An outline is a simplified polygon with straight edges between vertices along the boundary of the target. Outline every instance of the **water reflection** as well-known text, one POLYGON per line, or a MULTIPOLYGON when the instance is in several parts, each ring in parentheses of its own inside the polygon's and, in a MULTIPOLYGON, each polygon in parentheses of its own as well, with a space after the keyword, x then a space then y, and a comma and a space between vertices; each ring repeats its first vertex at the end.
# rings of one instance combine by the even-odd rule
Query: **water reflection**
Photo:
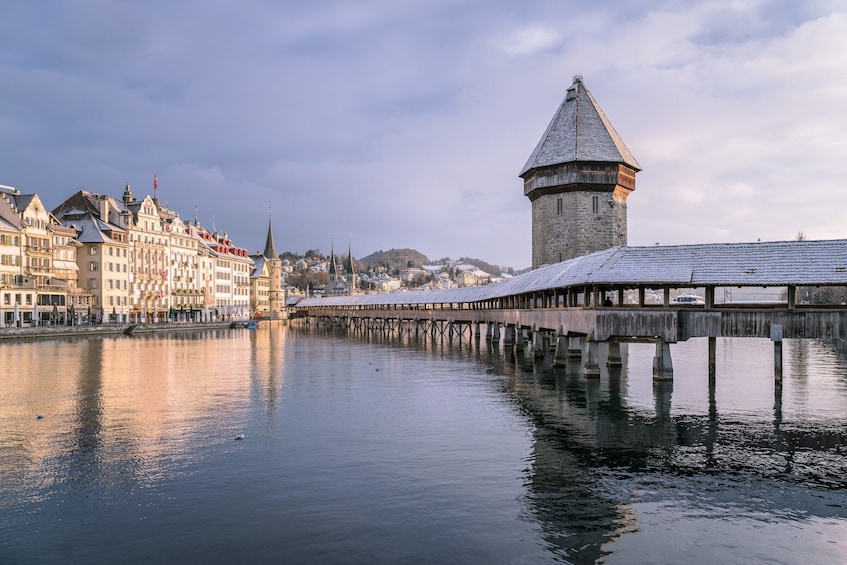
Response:
MULTIPOLYGON (((309 333, 292 328, 272 327, 251 331, 31 343, 23 347, 0 344, 0 364, 22 370, 0 381, 0 426, 0 503, 11 517, 0 531, 0 559, 6 532, 28 532, 11 527, 32 517, 66 529, 59 540, 91 535, 84 521, 65 519, 69 501, 98 514, 101 525, 110 521, 109 508, 129 508, 121 518, 140 530, 139 539, 159 539, 175 525, 198 541, 230 529, 229 512, 241 501, 236 520, 255 520, 237 535, 259 542, 256 552, 299 544, 314 561, 317 549, 330 546, 337 556, 353 544, 363 556, 386 532, 398 536, 403 553, 422 540, 409 540, 410 522, 440 541, 455 540, 446 553, 488 556, 475 527, 516 550, 515 561, 584 563, 733 562, 780 557, 775 549, 805 553, 824 563, 847 531, 845 437, 847 418, 847 358, 841 346, 819 342, 787 342, 782 387, 774 387, 770 342, 718 340, 715 369, 709 368, 706 340, 674 345, 674 381, 652 381, 652 345, 635 343, 622 348, 623 367, 601 367, 599 378, 584 378, 577 360, 557 369, 546 359, 479 340, 309 333), (480 529, 482 508, 510 516, 495 530, 480 529), (796 548, 781 549, 780 526, 798 532, 796 548), (248 476, 250 499, 228 485, 248 476), (473 426, 454 412, 475 408, 473 426), (194 514, 187 528, 173 509, 194 514), (540 554, 519 552, 542 543, 540 554), (247 433, 248 442, 233 442, 237 433, 247 433), (180 496, 180 504, 154 504, 180 496), (368 521, 360 520, 362 507, 369 508, 368 521), (713 541, 708 553, 696 550, 713 541), (354 527, 362 537, 350 539, 354 527)), ((38 547, 44 541, 35 534, 24 547, 38 547)))
MULTIPOLYGON (((625 365, 618 369, 602 367, 600 378, 584 378, 576 361, 561 369, 552 368, 549 359, 536 360, 525 352, 478 342, 450 346, 442 340, 413 340, 371 335, 371 342, 417 347, 443 355, 468 356, 490 367, 489 374, 505 376, 503 390, 534 425, 532 455, 526 474, 528 514, 541 525, 551 553, 567 563, 675 562, 647 546, 661 547, 674 556, 674 542, 651 530, 655 516, 662 516, 660 523, 683 539, 691 536, 686 527, 719 531, 728 520, 739 532, 721 548, 696 556, 700 563, 722 563, 742 555, 779 557, 780 532, 769 533, 774 539, 756 537, 769 530, 754 525, 782 522, 794 529, 821 528, 814 520, 840 520, 827 530, 838 539, 847 534, 847 507, 842 500, 847 481, 845 449, 847 414, 847 356, 843 345, 798 340, 786 341, 783 382, 773 382, 771 344, 765 340, 717 340, 718 361, 710 368, 707 339, 678 345, 674 354, 675 380, 653 382, 651 368, 652 345, 634 344, 621 347, 625 365), (644 393, 649 390, 653 401, 647 405, 644 393)), ((847 554, 844 548, 814 542, 804 550, 825 560, 847 554)), ((691 544, 711 539, 708 534, 691 544)))
POLYGON ((20 500, 36 500, 58 491, 88 492, 89 504, 96 505, 98 497, 131 496, 136 488, 157 488, 163 481, 173 479, 201 456, 205 448, 229 440, 240 431, 237 425, 221 430, 222 418, 238 422, 255 390, 272 411, 283 387, 284 329, 277 326, 261 333, 212 331, 165 335, 154 334, 115 338, 49 341, 0 345, 0 362, 4 367, 19 366, 26 372, 19 379, 7 374, 0 386, 0 400, 4 408, 2 423, 8 432, 0 435, 0 480, 16 487, 20 500))

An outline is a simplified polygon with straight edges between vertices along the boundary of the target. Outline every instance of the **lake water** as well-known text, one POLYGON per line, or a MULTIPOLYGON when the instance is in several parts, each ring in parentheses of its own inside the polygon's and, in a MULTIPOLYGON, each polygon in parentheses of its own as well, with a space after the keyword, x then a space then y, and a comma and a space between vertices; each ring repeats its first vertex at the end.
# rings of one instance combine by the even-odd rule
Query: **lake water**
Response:
POLYGON ((562 370, 473 343, 342 336, 281 326, 189 334, 0 343, 0 563, 486 563, 715 563, 846 563, 847 553, 847 356, 827 342, 785 341, 782 391, 774 388, 772 344, 766 340, 718 340, 715 386, 709 386, 706 339, 673 344, 674 382, 653 383, 651 344, 628 344, 623 368, 587 381, 574 364, 562 370))

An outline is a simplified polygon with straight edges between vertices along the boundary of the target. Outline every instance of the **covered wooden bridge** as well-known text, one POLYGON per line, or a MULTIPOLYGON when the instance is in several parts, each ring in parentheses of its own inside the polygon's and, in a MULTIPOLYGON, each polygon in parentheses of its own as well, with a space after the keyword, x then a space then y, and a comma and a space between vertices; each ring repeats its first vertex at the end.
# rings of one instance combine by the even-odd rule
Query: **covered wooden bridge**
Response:
POLYGON ((714 365, 715 337, 760 337, 775 341, 775 374, 781 376, 781 344, 782 338, 847 339, 847 240, 828 240, 640 247, 619 246, 548 266, 493 284, 477 287, 302 299, 293 310, 308 321, 357 329, 425 332, 464 336, 465 328, 480 336, 480 325, 486 325, 486 339, 499 341, 502 327, 504 346, 531 344, 537 354, 546 354, 545 342, 556 343, 554 356, 557 362, 581 350, 585 375, 599 374, 596 342, 609 342, 610 363, 614 363, 618 342, 655 340, 654 376, 659 379, 673 376, 669 344, 695 337, 710 337, 710 367, 714 365))

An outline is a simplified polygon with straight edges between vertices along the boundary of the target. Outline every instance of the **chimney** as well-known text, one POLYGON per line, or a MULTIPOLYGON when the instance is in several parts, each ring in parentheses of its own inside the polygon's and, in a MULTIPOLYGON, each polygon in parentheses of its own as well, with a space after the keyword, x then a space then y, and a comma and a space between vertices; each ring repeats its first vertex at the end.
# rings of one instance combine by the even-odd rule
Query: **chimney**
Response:
POLYGON ((101 221, 105 222, 109 222, 109 211, 110 213, 109 204, 109 198, 105 195, 100 195, 100 217, 101 221))

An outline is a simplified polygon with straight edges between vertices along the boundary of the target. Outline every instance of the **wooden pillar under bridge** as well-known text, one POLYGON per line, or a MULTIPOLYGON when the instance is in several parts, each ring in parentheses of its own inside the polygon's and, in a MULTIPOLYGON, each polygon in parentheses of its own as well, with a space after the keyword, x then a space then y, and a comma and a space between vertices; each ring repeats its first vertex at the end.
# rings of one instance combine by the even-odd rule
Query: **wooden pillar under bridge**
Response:
POLYGON ((774 344, 774 376, 776 381, 781 385, 783 373, 783 354, 782 350, 783 330, 783 325, 772 324, 770 328, 770 337, 774 344))
POLYGON ((708 375, 711 384, 715 380, 716 374, 716 337, 712 336, 708 338, 708 375))
POLYGON ((485 340, 488 342, 492 341, 493 336, 492 331, 492 324, 490 323, 486 323, 486 329, 485 340))
POLYGON ((481 329, 480 324, 478 321, 474 322, 473 323, 473 334, 475 338, 480 338, 481 336, 481 329))
POLYGON ((535 358, 541 358, 545 356, 544 347, 544 337, 542 331, 537 329, 533 331, 533 354, 535 358))
POLYGON ((516 324, 515 329, 515 346, 520 349, 523 349, 525 346, 525 341, 524 328, 516 324))
POLYGON ((568 337, 568 356, 572 358, 577 358, 581 357, 582 353, 582 347, 581 338, 576 336, 568 337))
POLYGON ((493 326, 492 333, 492 343, 497 344, 499 344, 500 340, 500 327, 498 323, 495 323, 491 325, 493 326))
POLYGON ((585 377, 589 377, 591 378, 600 376, 599 359, 599 344, 593 338, 593 334, 589 334, 584 340, 583 345, 583 363, 582 372, 585 377))
POLYGON ((511 347, 514 343, 515 326, 507 325, 504 328, 504 338, 503 342, 505 347, 511 347))
POLYGON ((620 343, 616 340, 608 340, 608 346, 607 361, 606 363, 607 367, 622 367, 622 360, 620 348, 620 343))
POLYGON ((568 340, 567 336, 561 334, 557 336, 553 365, 555 367, 564 367, 567 365, 568 351, 568 340))
POLYGON ((672 380, 673 376, 673 368, 670 348, 667 342, 661 340, 656 343, 656 351, 653 360, 653 376, 654 380, 672 380))

